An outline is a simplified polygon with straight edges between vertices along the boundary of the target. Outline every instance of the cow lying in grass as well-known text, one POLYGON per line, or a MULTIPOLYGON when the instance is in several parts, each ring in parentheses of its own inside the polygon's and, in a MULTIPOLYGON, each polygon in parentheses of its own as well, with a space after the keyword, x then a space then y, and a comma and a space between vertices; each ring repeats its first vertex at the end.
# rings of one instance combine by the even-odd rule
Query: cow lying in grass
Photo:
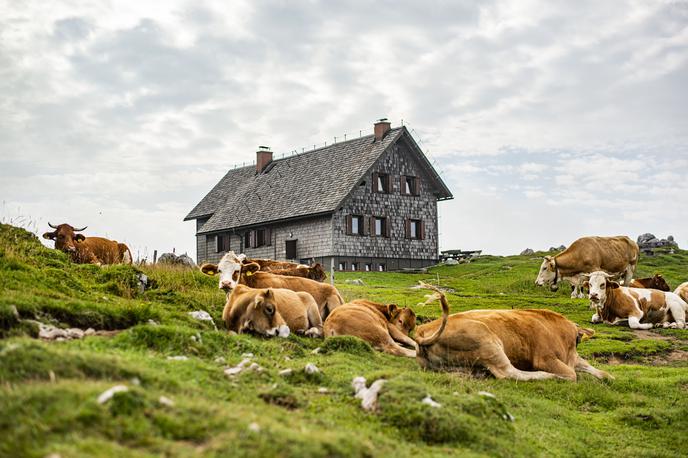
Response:
POLYGON ((629 327, 635 329, 650 329, 656 326, 684 328, 688 304, 676 294, 653 289, 633 288, 623 287, 611 279, 609 275, 601 271, 597 271, 585 276, 585 286, 589 287, 589 298, 596 311, 591 320, 594 323, 604 322, 610 324, 618 324, 627 321, 629 327))
POLYGON ((240 259, 243 256, 242 263, 246 265, 253 263, 260 265, 260 271, 272 273, 278 275, 294 276, 306 278, 320 282, 324 281, 326 277, 325 271, 321 264, 317 263, 310 266, 283 261, 278 261, 267 259, 251 259, 247 258, 243 255, 239 255, 240 259))
POLYGON ((678 286, 674 292, 674 294, 678 295, 684 302, 688 303, 688 282, 685 282, 678 286))
POLYGON ((217 265, 208 263, 202 265, 199 270, 208 275, 219 274, 219 288, 229 292, 239 284, 243 284, 252 288, 283 288, 298 292, 307 292, 315 299, 323 320, 336 307, 344 303, 338 291, 333 286, 305 278, 298 277, 277 275, 267 272, 259 271, 260 267, 257 263, 244 264, 243 259, 231 252, 226 253, 217 265))
POLYGON ((52 232, 45 232, 42 238, 55 241, 55 248, 69 254, 72 262, 79 263, 87 263, 100 265, 107 264, 116 264, 121 263, 128 264, 132 264, 132 257, 129 249, 126 244, 99 237, 86 237, 78 232, 84 231, 87 227, 80 228, 75 228, 68 224, 61 224, 56 226, 48 223, 51 228, 56 229, 52 232))
POLYGON ((628 286, 634 288, 644 288, 657 289, 663 291, 670 291, 671 289, 666 281, 661 274, 656 274, 652 277, 631 280, 628 286))
POLYGON ((228 330, 239 333, 250 332, 266 336, 274 336, 287 337, 290 331, 312 337, 322 337, 322 322, 317 305, 310 294, 283 289, 255 289, 242 285, 237 285, 228 297, 222 316, 228 330))
POLYGON ((402 347, 399 342, 416 349, 416 342, 407 335, 415 326, 415 313, 408 307, 400 308, 393 304, 382 304, 360 299, 339 306, 329 315, 324 324, 324 333, 326 337, 346 335, 356 336, 370 343, 375 349, 399 356, 416 357, 416 351, 402 347))
POLYGON ((521 381, 559 378, 574 381, 578 378, 576 372, 586 372, 598 378, 613 378, 608 374, 595 368, 577 354, 576 345, 584 337, 592 335, 593 331, 578 328, 575 324, 556 312, 548 310, 475 310, 448 315, 449 308, 444 293, 432 286, 424 285, 424 287, 434 290, 442 306, 442 318, 416 327, 415 338, 418 345, 417 360, 423 368, 435 370, 480 367, 485 368, 497 378, 507 378, 521 381))

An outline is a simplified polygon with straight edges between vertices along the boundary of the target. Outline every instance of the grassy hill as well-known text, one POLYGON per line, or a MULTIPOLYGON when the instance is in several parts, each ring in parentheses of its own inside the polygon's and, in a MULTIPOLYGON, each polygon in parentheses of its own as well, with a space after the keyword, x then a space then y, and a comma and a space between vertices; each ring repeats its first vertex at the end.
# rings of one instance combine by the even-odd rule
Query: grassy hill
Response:
MULTIPOLYGON (((520 383, 421 371, 414 360, 380 354, 358 339, 342 337, 324 341, 295 337, 270 340, 248 336, 231 336, 189 316, 190 311, 207 310, 219 324, 225 298, 214 280, 195 271, 150 267, 74 265, 60 252, 43 247, 31 233, 6 225, 0 225, 0 452, 0 456, 141 456, 401 456, 677 456, 685 452, 685 433, 688 429, 688 330, 660 330, 641 332, 596 324, 596 337, 579 345, 579 352, 597 366, 613 374, 617 379, 606 383, 583 374, 577 383, 554 381, 520 383), (38 332, 33 320, 60 326, 123 331, 110 338, 97 336, 62 342, 46 342, 30 337, 38 332), (365 413, 352 395, 351 380, 360 374, 370 381, 388 379, 379 399, 379 413, 365 413), (224 367, 236 365, 249 352, 263 371, 246 371, 232 378, 223 375, 224 367), (96 401, 101 393, 119 383, 130 388, 103 405, 96 401), (150 278, 151 288, 140 294, 137 276, 142 271, 150 278), (443 406, 436 409, 420 402, 427 394, 443 406), (308 375, 302 369, 313 362, 322 372, 308 375), (289 367, 294 371, 289 377, 278 373, 289 367), (168 358, 186 355, 186 360, 168 358)), ((541 258, 524 256, 498 257, 484 256, 469 264, 434 268, 427 274, 373 273, 339 273, 336 283, 346 300, 361 297, 413 306, 422 319, 439 316, 438 305, 416 306, 426 292, 410 288, 422 279, 454 289, 448 296, 453 312, 477 308, 551 308, 590 328, 587 300, 570 298, 566 288, 556 293, 533 286, 541 258), (350 278, 362 278, 364 287, 343 283, 350 278)), ((688 251, 640 260, 638 277, 661 271, 672 286, 688 279, 688 251)))

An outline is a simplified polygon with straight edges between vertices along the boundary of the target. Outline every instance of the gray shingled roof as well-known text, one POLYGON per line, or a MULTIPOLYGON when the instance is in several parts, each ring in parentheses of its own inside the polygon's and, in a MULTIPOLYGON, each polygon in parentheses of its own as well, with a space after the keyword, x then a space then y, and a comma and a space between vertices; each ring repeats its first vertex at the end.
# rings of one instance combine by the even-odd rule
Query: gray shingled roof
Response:
POLYGON ((373 141, 373 135, 335 144, 298 155, 275 160, 261 174, 256 174, 255 165, 230 170, 187 216, 185 220, 211 216, 197 233, 206 233, 329 212, 334 211, 374 163, 406 130, 402 127, 390 130, 382 141, 373 141))

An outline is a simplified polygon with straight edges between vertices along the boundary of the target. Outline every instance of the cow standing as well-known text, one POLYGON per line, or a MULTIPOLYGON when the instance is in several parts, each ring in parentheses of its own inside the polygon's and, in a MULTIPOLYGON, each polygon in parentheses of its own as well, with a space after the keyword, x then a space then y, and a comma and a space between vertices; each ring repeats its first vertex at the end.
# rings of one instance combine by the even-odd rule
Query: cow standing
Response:
POLYGON ((121 263, 128 264, 132 264, 132 258, 130 250, 125 244, 99 237, 87 237, 78 233, 84 230, 88 227, 79 228, 75 228, 67 224, 61 224, 56 226, 49 223, 47 224, 56 231, 44 233, 42 238, 55 241, 55 248, 69 254, 73 262, 78 263, 86 263, 102 265, 105 264, 116 264, 121 263))
POLYGON ((639 248, 636 242, 625 236, 618 236, 614 237, 583 237, 578 239, 565 250, 553 257, 545 256, 536 280, 536 286, 543 286, 547 283, 553 291, 558 290, 558 283, 563 280, 569 281, 573 285, 572 298, 583 298, 584 296, 580 288, 581 274, 597 271, 604 271, 616 277, 622 278, 624 285, 628 285, 634 275, 639 256, 639 248))

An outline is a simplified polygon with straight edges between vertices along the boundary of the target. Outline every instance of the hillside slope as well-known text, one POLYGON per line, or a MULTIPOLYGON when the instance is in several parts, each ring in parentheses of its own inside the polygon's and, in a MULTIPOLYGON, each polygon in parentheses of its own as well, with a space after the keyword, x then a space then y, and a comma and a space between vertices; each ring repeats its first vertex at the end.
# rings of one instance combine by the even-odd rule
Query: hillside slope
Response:
MULTIPOLYGON (((0 224, 0 431, 0 456, 145 456, 445 456, 460 453, 467 456, 676 456, 685 452, 684 433, 688 426, 688 330, 663 330, 635 333, 627 329, 598 325, 596 337, 579 345, 580 353, 617 378, 605 383, 583 374, 578 383, 555 381, 525 383, 421 371, 414 360, 382 355, 355 338, 337 338, 326 341, 295 337, 269 340, 247 336, 231 336, 189 316, 189 311, 206 310, 219 325, 225 295, 217 289, 215 280, 194 271, 155 267, 73 265, 63 253, 43 247, 35 237, 22 229, 0 224), (123 330, 114 336, 48 343, 31 337, 38 331, 34 320, 65 327, 123 330), (381 394, 379 413, 365 413, 353 395, 350 381, 361 374, 371 382, 381 377, 389 380, 381 394), (247 370, 231 378, 222 372, 247 356, 263 370, 247 370), (129 388, 101 405, 97 396, 117 384, 129 388), (150 278, 150 290, 138 291, 138 276, 142 271, 150 278), (420 402, 427 394, 443 406, 436 409, 420 402), (302 368, 313 362, 321 372, 307 375, 302 368), (280 375, 280 370, 292 368, 292 375, 280 375)), ((425 292, 410 288, 423 279, 453 289, 448 296, 453 312, 477 308, 551 308, 590 328, 587 301, 570 299, 566 290, 555 293, 533 286, 540 257, 482 257, 471 264, 435 268, 427 275, 387 273, 350 273, 337 275, 337 285, 347 300, 359 297, 413 306, 423 319, 438 316, 437 305, 417 307, 425 292), (362 278, 366 286, 344 284, 350 278, 362 278)), ((672 287, 688 277, 688 252, 640 260, 639 277, 662 271, 672 287)))

